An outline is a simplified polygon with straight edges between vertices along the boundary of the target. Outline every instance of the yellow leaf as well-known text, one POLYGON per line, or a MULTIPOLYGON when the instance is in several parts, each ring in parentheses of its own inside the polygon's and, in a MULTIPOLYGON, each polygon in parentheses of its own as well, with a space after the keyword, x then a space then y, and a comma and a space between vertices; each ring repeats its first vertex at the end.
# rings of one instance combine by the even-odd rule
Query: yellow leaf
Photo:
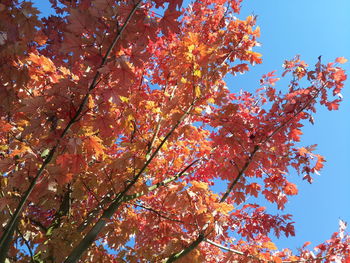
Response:
POLYGON ((194 186, 193 187, 198 189, 207 190, 208 188, 208 184, 203 182, 193 181, 190 183, 194 186))
POLYGON ((221 203, 219 208, 217 210, 222 213, 227 215, 230 212, 234 209, 234 206, 230 204, 225 203, 221 203))
POLYGON ((88 101, 88 107, 89 109, 93 109, 95 106, 94 100, 93 100, 92 96, 89 96, 88 101))
POLYGON ((194 113, 197 114, 201 114, 203 110, 201 109, 203 108, 197 107, 194 108, 194 113))
POLYGON ((62 67, 59 67, 60 72, 64 73, 62 74, 65 75, 70 75, 71 73, 69 69, 65 67, 61 66, 62 67))
POLYGON ((275 244, 273 242, 269 241, 264 243, 263 242, 263 247, 270 250, 277 250, 277 248, 275 244))
POLYGON ((129 98, 123 96, 119 96, 119 97, 121 101, 126 103, 129 102, 129 98))
POLYGON ((346 58, 342 57, 338 57, 338 59, 337 57, 335 61, 338 63, 343 64, 347 62, 348 60, 346 58))
POLYGON ((155 102, 153 101, 147 101, 145 107, 147 109, 152 109, 156 107, 155 102))
POLYGON ((195 95, 197 98, 200 97, 201 93, 200 87, 198 86, 196 86, 195 89, 195 95))
POLYGON ((215 102, 214 98, 209 98, 207 101, 207 103, 213 104, 215 102))
POLYGON ((201 71, 199 70, 195 70, 193 75, 199 77, 201 77, 201 71))
POLYGON ((189 46, 188 47, 188 51, 191 52, 195 49, 195 45, 193 44, 189 46))

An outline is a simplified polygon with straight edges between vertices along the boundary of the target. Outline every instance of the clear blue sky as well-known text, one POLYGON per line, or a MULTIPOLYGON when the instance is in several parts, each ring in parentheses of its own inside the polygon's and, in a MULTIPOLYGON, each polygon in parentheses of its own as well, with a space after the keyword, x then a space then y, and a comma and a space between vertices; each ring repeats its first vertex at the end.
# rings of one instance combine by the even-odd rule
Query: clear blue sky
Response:
MULTIPOLYGON (((241 18, 253 13, 258 16, 258 24, 261 28, 261 47, 255 50, 263 54, 263 64, 255 66, 250 72, 244 75, 239 75, 229 83, 235 89, 256 86, 261 75, 275 69, 281 72, 281 65, 285 59, 289 59, 298 53, 309 65, 314 65, 317 61, 317 57, 321 55, 324 62, 333 61, 336 57, 343 56, 350 60, 350 0, 295 0, 291 1, 275 0, 245 0, 242 5, 241 18)), ((321 107, 315 116, 315 125, 307 125, 303 130, 302 145, 318 144, 317 152, 325 157, 327 161, 324 168, 321 172, 321 176, 316 176, 313 184, 311 185, 295 176, 295 181, 299 188, 299 195, 292 197, 286 207, 285 211, 294 215, 296 230, 296 237, 276 241, 277 246, 294 248, 300 246, 306 241, 311 241, 313 246, 330 238, 330 235, 338 229, 338 219, 340 218, 350 223, 350 104, 350 81, 348 80, 342 94, 345 98, 338 111, 331 112, 321 107)), ((350 62, 343 67, 350 73, 350 62)))
MULTIPOLYGON (((238 17, 242 18, 251 14, 258 15, 258 23, 261 28, 261 39, 262 47, 255 50, 263 54, 263 64, 255 67, 245 75, 239 75, 227 84, 232 90, 256 87, 261 75, 273 70, 282 70, 281 65, 285 59, 289 59, 299 53, 308 64, 315 64, 318 56, 322 55, 322 61, 333 61, 336 57, 343 56, 350 60, 350 0, 295 0, 291 1, 281 0, 244 0, 242 6, 242 13, 238 17)), ((343 91, 344 100, 339 111, 331 112, 321 108, 315 116, 315 125, 308 125, 303 129, 302 145, 318 144, 317 152, 325 157, 327 162, 320 175, 316 177, 312 186, 295 175, 295 181, 299 187, 299 195, 292 197, 286 208, 285 212, 293 214, 296 222, 296 237, 287 239, 283 238, 275 242, 280 247, 295 248, 302 245, 305 241, 311 241, 315 245, 328 239, 333 232, 337 231, 339 218, 350 223, 350 117, 350 80, 343 91)), ((49 0, 33 0, 44 14, 48 14, 49 0)), ((350 73, 350 63, 344 66, 350 73)))

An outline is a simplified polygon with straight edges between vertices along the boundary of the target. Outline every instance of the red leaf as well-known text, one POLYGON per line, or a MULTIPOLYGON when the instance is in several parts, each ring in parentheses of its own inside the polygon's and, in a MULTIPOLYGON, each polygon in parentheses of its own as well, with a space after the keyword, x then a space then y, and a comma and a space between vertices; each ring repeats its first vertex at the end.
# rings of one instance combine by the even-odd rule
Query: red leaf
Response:
POLYGON ((331 110, 329 111, 333 110, 337 110, 339 109, 339 105, 337 101, 335 101, 327 103, 327 106, 328 110, 331 110))
POLYGON ((64 154, 57 157, 56 162, 58 164, 63 168, 75 174, 80 172, 82 168, 86 167, 86 163, 82 156, 77 154, 64 154))
POLYGON ((340 69, 338 69, 334 74, 333 72, 333 77, 335 81, 339 82, 340 81, 344 81, 348 78, 347 77, 344 71, 345 70, 340 69))
POLYGON ((165 13, 163 17, 160 21, 160 27, 161 27, 164 34, 167 35, 171 32, 176 33, 180 32, 179 29, 179 23, 177 20, 177 19, 181 14, 181 12, 177 11, 171 11, 168 9, 165 13))
POLYGON ((258 193, 260 192, 261 187, 260 185, 256 183, 251 183, 253 184, 248 185, 246 189, 246 193, 251 195, 255 197, 258 197, 258 193))

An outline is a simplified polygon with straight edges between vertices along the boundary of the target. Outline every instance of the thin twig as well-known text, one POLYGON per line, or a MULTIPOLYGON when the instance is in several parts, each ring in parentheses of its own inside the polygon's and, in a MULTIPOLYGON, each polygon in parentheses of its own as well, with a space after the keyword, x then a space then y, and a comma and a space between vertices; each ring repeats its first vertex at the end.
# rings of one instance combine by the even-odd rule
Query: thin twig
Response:
POLYGON ((165 213, 154 209, 150 207, 147 207, 143 205, 134 203, 135 206, 145 209, 158 215, 158 216, 167 220, 176 222, 184 224, 185 222, 181 220, 177 219, 171 218, 165 215, 162 214, 165 213))
POLYGON ((214 242, 215 241, 208 240, 210 239, 205 239, 204 241, 219 248, 227 251, 232 252, 239 255, 243 255, 245 254, 241 251, 235 250, 224 246, 214 242))
MULTIPOLYGON (((146 190, 148 191, 143 191, 131 195, 127 195, 123 198, 123 202, 127 202, 133 200, 142 196, 157 189, 170 183, 183 176, 187 170, 197 163, 200 159, 197 159, 191 163, 187 166, 180 172, 176 175, 172 177, 168 178, 161 182, 155 184, 151 186, 146 190)), ((106 204, 112 202, 112 198, 111 197, 113 193, 109 191, 102 199, 100 203, 96 208, 89 212, 87 217, 77 228, 79 232, 81 232, 91 223, 94 218, 106 204)))
POLYGON ((29 252, 31 260, 32 263, 35 263, 34 256, 33 252, 28 241, 23 235, 19 229, 17 227, 17 231, 21 237, 25 244, 29 252))

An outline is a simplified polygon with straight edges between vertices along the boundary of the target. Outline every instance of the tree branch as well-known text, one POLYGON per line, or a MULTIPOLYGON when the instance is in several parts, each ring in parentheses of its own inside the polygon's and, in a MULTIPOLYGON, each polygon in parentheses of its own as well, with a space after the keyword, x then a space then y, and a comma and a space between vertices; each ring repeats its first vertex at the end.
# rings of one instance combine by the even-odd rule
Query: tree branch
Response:
POLYGON ((161 120, 159 120, 157 124, 157 126, 154 134, 153 135, 153 136, 149 145, 148 150, 146 154, 146 161, 150 156, 150 154, 152 150, 152 148, 157 137, 160 130, 161 122, 161 120))
MULTIPOLYGON (((263 141, 259 145, 256 145, 253 151, 233 182, 230 185, 223 196, 220 200, 220 203, 225 201, 234 187, 242 176, 246 170, 253 159, 254 155, 257 153, 261 146, 262 145, 268 142, 273 136, 279 132, 289 123, 297 116, 307 108, 312 102, 314 100, 317 98, 320 92, 325 86, 324 84, 320 89, 318 89, 315 95, 300 109, 292 116, 278 127, 263 141)), ((173 262, 176 260, 181 258, 197 247, 205 238, 205 236, 201 232, 196 240, 195 240, 185 249, 176 254, 174 254, 170 257, 168 259, 165 263, 173 262)))
POLYGON ((197 159, 184 168, 180 173, 175 176, 168 178, 161 182, 155 184, 149 187, 147 192, 144 192, 144 191, 134 194, 130 195, 126 195, 123 200, 126 202, 140 197, 148 193, 157 189, 162 186, 164 186, 169 183, 183 176, 187 170, 200 160, 201 159, 197 159))
POLYGON ((23 235, 17 227, 17 230, 19 234, 24 242, 29 252, 31 260, 32 263, 35 263, 34 255, 32 250, 28 241, 23 235))
MULTIPOLYGON (((257 257, 250 255, 248 255, 244 254, 244 252, 237 250, 232 249, 221 245, 211 240, 207 239, 204 240, 204 241, 212 245, 224 250, 240 255, 252 258, 254 258, 258 259, 257 257)), ((287 261, 280 261, 283 263, 302 263, 313 262, 318 260, 322 260, 326 258, 327 258, 327 254, 326 256, 315 258, 311 260, 301 260, 291 261, 285 260, 287 261)), ((276 261, 268 261, 268 263, 273 263, 276 261)))
POLYGON ((123 191, 119 193, 115 199, 110 205, 103 213, 99 219, 92 228, 72 251, 65 261, 65 263, 73 263, 77 262, 86 249, 92 244, 100 232, 105 226, 108 219, 112 217, 113 215, 124 201, 124 198, 126 194, 136 183, 140 177, 168 139, 187 116, 191 111, 196 101, 195 98, 189 107, 169 132, 164 138, 156 149, 137 174, 124 189, 123 191))
POLYGON ((239 255, 246 255, 243 252, 236 250, 226 247, 214 242, 215 241, 208 240, 210 239, 205 239, 204 241, 219 248, 227 251, 232 252, 239 255))
POLYGON ((245 171, 246 171, 260 147, 259 146, 255 146, 253 151, 250 155, 248 159, 242 168, 239 172, 237 176, 233 182, 232 182, 228 188, 225 193, 220 200, 220 203, 224 202, 228 197, 230 193, 243 175, 245 171))
POLYGON ((52 223, 48 228, 46 234, 46 236, 50 236, 52 235, 52 231, 60 226, 61 222, 61 218, 69 213, 71 202, 71 192, 70 188, 68 188, 63 197, 63 199, 57 212, 55 213, 53 222, 52 223))
POLYGON ((326 84, 319 88, 313 97, 300 109, 292 116, 289 119, 283 123, 266 138, 262 143, 263 144, 265 144, 267 142, 276 134, 282 129, 297 116, 307 108, 312 102, 312 101, 316 99, 323 88, 325 88, 326 84))
POLYGON ((196 248, 205 238, 204 234, 199 234, 199 235, 195 241, 194 241, 187 247, 181 251, 177 253, 172 255, 167 259, 166 263, 170 263, 174 262, 179 259, 186 255, 196 248))
MULTIPOLYGON (((184 175, 186 171, 199 161, 201 159, 197 159, 191 163, 182 170, 181 172, 174 176, 166 179, 163 181, 155 184, 151 186, 146 190, 148 191, 144 191, 130 195, 125 195, 123 199, 123 202, 127 202, 135 199, 147 194, 148 193, 157 189, 162 186, 163 186, 176 180, 184 175)), ((109 196, 108 194, 103 198, 98 206, 88 214, 87 218, 84 221, 84 222, 79 225, 78 230, 80 232, 82 232, 92 221, 97 214, 98 214, 105 204, 109 203, 112 201, 111 196, 112 192, 109 192, 109 196)))
MULTIPOLYGON (((2 236, 0 240, 0 248, 5 247, 9 247, 7 243, 11 242, 13 233, 15 228, 15 223, 23 209, 24 206, 29 196, 32 192, 39 178, 48 164, 50 163, 60 143, 59 139, 56 144, 52 147, 40 168, 30 184, 30 186, 22 197, 13 215, 8 223, 2 236)), ((70 129, 73 124, 79 119, 80 115, 85 107, 87 103, 90 93, 96 86, 101 73, 97 71, 92 82, 89 87, 88 92, 84 97, 78 109, 73 117, 69 122, 61 134, 60 139, 64 137, 70 129)), ((141 4, 142 0, 140 0, 134 7, 129 14, 125 22, 120 30, 117 34, 112 43, 109 47, 101 63, 100 68, 105 64, 112 50, 115 46, 138 7, 141 4)), ((7 250, 2 252, 7 254, 7 250)))
POLYGON ((162 214, 163 212, 156 210, 151 207, 147 207, 143 205, 134 203, 135 206, 139 207, 154 213, 158 215, 158 216, 167 220, 176 222, 184 224, 182 223, 185 223, 183 221, 178 219, 174 219, 162 214))

